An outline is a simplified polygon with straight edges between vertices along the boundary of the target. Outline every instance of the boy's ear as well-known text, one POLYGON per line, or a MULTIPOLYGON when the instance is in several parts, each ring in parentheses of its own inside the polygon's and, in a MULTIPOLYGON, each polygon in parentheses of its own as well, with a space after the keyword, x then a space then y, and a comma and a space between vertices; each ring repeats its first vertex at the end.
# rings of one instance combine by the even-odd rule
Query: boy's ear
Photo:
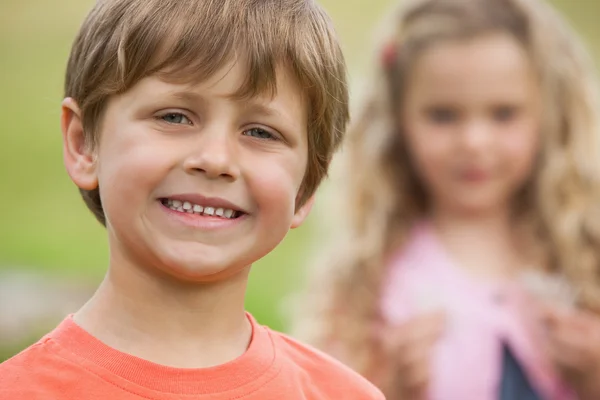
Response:
POLYGON ((81 117, 81 112, 77 103, 71 98, 65 98, 61 105, 61 128, 63 136, 63 158, 66 169, 73 182, 80 188, 86 190, 92 190, 98 187, 98 181, 96 173, 96 159, 94 151, 85 141, 84 132, 81 117))
POLYGON ((302 225, 306 218, 309 214, 314 204, 315 200, 315 195, 313 195, 299 208, 296 211, 294 216, 292 220, 291 229, 297 228, 302 225))

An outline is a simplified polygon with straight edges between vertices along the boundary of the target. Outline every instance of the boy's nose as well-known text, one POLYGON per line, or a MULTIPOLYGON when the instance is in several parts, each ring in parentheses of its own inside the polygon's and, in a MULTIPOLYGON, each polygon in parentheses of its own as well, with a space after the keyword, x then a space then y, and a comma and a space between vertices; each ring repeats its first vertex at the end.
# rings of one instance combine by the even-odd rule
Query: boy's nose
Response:
POLYGON ((185 160, 184 165, 186 172, 193 174, 203 174, 210 179, 225 178, 231 180, 235 180, 240 174, 234 141, 228 134, 220 133, 206 133, 195 145, 189 155, 185 160))

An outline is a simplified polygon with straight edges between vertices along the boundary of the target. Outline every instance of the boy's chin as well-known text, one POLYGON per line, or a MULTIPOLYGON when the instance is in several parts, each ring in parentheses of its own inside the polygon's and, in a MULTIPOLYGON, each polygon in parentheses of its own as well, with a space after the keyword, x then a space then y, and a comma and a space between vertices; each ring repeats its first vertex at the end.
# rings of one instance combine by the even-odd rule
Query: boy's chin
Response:
POLYGON ((182 282, 191 283, 208 283, 230 279, 248 269, 252 262, 252 258, 244 257, 217 249, 209 249, 214 251, 193 252, 186 254, 183 248, 176 252, 170 252, 159 257, 158 267, 166 276, 165 278, 182 282))
POLYGON ((251 265, 242 263, 221 262, 202 260, 179 260, 174 263, 170 263, 162 266, 162 272, 177 281, 188 283, 211 283, 230 279, 246 270, 251 265))
POLYGON ((254 243, 247 243, 239 240, 235 245, 211 245, 204 243, 195 243, 175 241, 157 243, 150 247, 152 253, 151 257, 155 260, 152 264, 167 276, 164 278, 190 283, 207 283, 225 280, 233 278, 241 273, 245 273, 252 264, 270 252, 276 243, 263 243, 263 246, 258 246, 254 243))

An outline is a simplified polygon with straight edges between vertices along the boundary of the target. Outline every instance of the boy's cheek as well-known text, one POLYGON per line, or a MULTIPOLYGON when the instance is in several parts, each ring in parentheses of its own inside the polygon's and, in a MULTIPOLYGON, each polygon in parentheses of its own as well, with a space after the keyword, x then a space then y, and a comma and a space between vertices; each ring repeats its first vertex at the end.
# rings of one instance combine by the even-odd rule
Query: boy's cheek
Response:
POLYGON ((153 197, 161 181, 154 170, 159 166, 147 163, 142 159, 137 159, 142 154, 133 152, 127 161, 127 155, 117 158, 113 158, 108 161, 104 158, 99 165, 98 172, 99 185, 101 189, 102 202, 107 212, 113 212, 121 213, 127 210, 128 214, 132 214, 132 206, 138 207, 145 203, 155 200, 153 197))
POLYGON ((294 176, 288 171, 282 168, 266 167, 263 169, 264 173, 257 173, 251 180, 252 183, 249 182, 251 193, 255 198, 256 203, 260 207, 271 207, 280 208, 284 206, 293 212, 297 191, 298 184, 294 176))

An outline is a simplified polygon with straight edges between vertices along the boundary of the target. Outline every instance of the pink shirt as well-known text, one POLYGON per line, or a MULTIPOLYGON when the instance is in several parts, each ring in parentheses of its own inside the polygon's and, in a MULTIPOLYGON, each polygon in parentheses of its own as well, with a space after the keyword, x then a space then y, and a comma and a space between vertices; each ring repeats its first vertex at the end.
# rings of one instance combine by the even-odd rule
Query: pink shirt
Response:
POLYGON ((455 265, 438 240, 429 224, 421 223, 415 227, 405 247, 391 259, 389 274, 381 303, 382 313, 390 324, 399 323, 433 306, 438 306, 445 310, 448 318, 445 333, 435 347, 432 362, 432 377, 429 399, 434 400, 496 400, 499 395, 499 386, 502 369, 503 344, 507 344, 523 369, 531 384, 542 398, 550 400, 566 400, 575 398, 558 377, 536 344, 532 320, 523 314, 527 307, 521 307, 527 300, 526 293, 515 284, 496 284, 477 280, 467 275, 455 265))

